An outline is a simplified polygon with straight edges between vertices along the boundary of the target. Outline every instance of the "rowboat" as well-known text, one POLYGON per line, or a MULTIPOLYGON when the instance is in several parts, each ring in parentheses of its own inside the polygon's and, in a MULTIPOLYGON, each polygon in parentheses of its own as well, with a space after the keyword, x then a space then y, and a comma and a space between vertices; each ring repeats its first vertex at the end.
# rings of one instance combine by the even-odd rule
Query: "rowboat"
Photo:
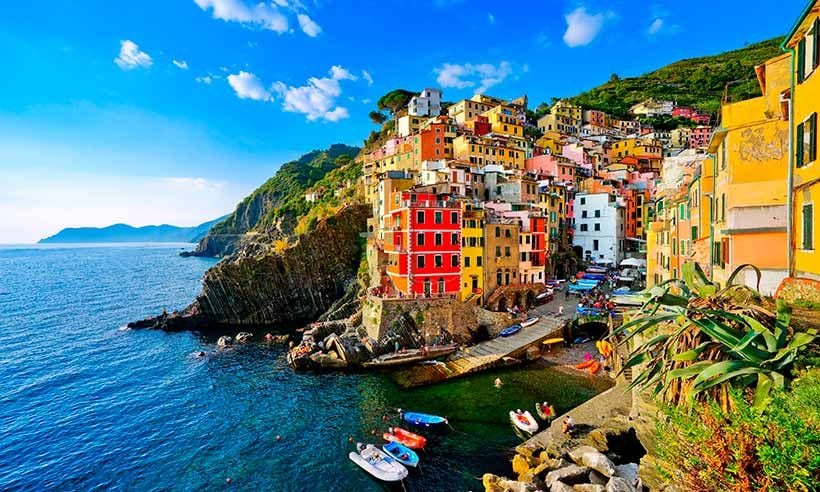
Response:
POLYGON ((536 316, 535 317, 531 317, 520 323, 521 327, 528 327, 533 325, 539 321, 540 317, 536 316))
POLYGON ((411 432, 397 427, 393 428, 391 427, 388 432, 383 433, 383 438, 389 442, 398 442, 412 449, 422 449, 426 444, 426 438, 417 434, 411 432))
POLYGON ((551 289, 547 289, 546 291, 536 296, 536 300, 539 301, 546 299, 553 295, 553 290, 551 289))
POLYGON ((387 482, 393 482, 400 481, 407 477, 408 471, 403 465, 382 451, 370 444, 364 445, 357 442, 357 448, 358 452, 349 452, 349 459, 377 479, 387 482))
POLYGON ((536 412, 539 417, 540 418, 545 421, 549 421, 555 417, 555 411, 553 406, 549 405, 545 410, 542 403, 536 402, 535 405, 536 412))
POLYGON ((513 335, 522 329, 524 327, 520 324, 515 324, 501 331, 500 334, 501 337, 508 337, 513 335))
POLYGON ((523 431, 531 434, 537 432, 538 428, 538 424, 528 411, 521 412, 519 409, 518 411, 509 411, 510 419, 514 426, 523 431))
POLYGON ((416 412, 404 412, 400 409, 397 410, 405 421, 415 425, 422 425, 427 426, 445 424, 448 422, 446 418, 434 415, 416 412))
POLYGON ((419 462, 418 454, 414 451, 400 443, 396 442, 389 442, 382 446, 383 451, 402 464, 408 466, 416 467, 419 462))

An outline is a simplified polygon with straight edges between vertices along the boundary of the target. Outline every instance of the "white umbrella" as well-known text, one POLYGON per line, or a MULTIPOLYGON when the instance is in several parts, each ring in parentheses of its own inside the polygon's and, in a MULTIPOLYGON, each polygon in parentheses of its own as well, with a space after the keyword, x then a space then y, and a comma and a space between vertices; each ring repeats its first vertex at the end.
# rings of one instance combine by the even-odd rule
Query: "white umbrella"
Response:
POLYGON ((629 258, 624 260, 620 263, 620 266, 625 267, 623 266, 640 267, 645 267, 646 265, 646 260, 642 259, 633 258, 629 258))

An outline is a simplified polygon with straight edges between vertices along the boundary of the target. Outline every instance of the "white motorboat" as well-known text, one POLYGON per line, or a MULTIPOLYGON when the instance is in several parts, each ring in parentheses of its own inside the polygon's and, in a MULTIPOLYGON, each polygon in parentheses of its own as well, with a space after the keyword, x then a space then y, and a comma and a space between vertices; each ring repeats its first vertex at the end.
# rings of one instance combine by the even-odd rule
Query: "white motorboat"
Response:
POLYGON ((510 411, 509 413, 511 421, 515 427, 527 433, 532 434, 538 431, 538 424, 529 411, 524 411, 518 410, 516 411, 510 411))
POLYGON ((358 452, 349 452, 349 459, 377 479, 387 482, 393 482, 400 481, 408 476, 408 471, 403 465, 393 458, 389 456, 383 451, 370 444, 365 445, 357 443, 358 452))
POLYGON ((533 317, 531 317, 520 323, 522 327, 526 328, 527 327, 531 326, 538 322, 538 320, 541 318, 537 316, 533 317))

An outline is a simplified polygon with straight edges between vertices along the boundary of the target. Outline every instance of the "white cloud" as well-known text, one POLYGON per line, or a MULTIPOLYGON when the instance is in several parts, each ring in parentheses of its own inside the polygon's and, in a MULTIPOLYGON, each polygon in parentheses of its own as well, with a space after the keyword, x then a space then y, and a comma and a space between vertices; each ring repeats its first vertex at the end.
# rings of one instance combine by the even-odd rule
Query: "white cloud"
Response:
POLYGON ((341 80, 357 80, 347 69, 340 66, 333 66, 329 71, 329 77, 310 77, 305 86, 289 86, 282 82, 273 83, 272 90, 278 94, 283 101, 282 106, 284 111, 304 114, 309 121, 322 120, 334 122, 350 117, 347 109, 337 105, 336 100, 342 93, 340 84, 341 80))
POLYGON ((300 27, 304 33, 311 37, 315 37, 322 32, 322 28, 306 14, 301 13, 297 15, 297 19, 300 27))
POLYGON ((264 86, 258 77, 252 73, 241 71, 237 74, 232 74, 227 77, 228 82, 240 99, 250 99, 260 101, 273 101, 272 95, 264 86))
POLYGON ((182 60, 183 61, 179 61, 173 58, 172 62, 174 65, 183 70, 187 70, 188 69, 188 65, 186 61, 182 60))
POLYGON ((663 19, 659 18, 657 18, 653 20, 648 29, 648 33, 651 35, 658 33, 661 29, 663 27, 664 23, 663 19))
POLYGON ((167 177, 161 179, 160 183, 166 188, 173 191, 193 192, 216 191, 223 189, 224 184, 220 182, 213 182, 201 177, 167 177))
POLYGON ((604 21, 604 14, 600 13, 592 15, 587 12, 585 7, 581 6, 564 17, 567 23, 567 29, 563 37, 565 44, 570 47, 577 47, 586 45, 593 41, 600 31, 604 21))
POLYGON ((363 70, 361 71, 362 75, 362 78, 367 82, 368 86, 372 86, 374 84, 374 80, 367 70, 363 70))
POLYGON ((137 44, 130 40, 122 40, 119 55, 114 59, 114 63, 119 66, 122 70, 130 70, 140 68, 150 68, 153 64, 153 60, 150 55, 140 50, 137 44))
POLYGON ((509 62, 503 61, 496 66, 491 64, 472 64, 468 63, 463 65, 447 63, 435 69, 438 84, 445 88, 451 87, 461 89, 471 87, 475 87, 475 93, 481 93, 502 82, 512 73, 512 68, 509 62))
POLYGON ((371 99, 367 98, 363 99, 362 98, 361 102, 366 105, 371 103, 371 99))
POLYGON ((495 18, 493 14, 492 13, 488 13, 488 21, 490 24, 494 24, 495 22, 495 18))
POLYGON ((251 6, 247 5, 244 0, 193 0, 204 12, 211 8, 213 18, 223 20, 227 22, 237 22, 250 27, 256 27, 276 32, 280 34, 288 31, 289 23, 287 18, 274 3, 267 3, 261 2, 251 6))
POLYGON ((208 75, 204 76, 200 76, 195 78, 195 81, 199 83, 204 83, 202 84, 210 85, 213 81, 213 80, 212 76, 208 75))

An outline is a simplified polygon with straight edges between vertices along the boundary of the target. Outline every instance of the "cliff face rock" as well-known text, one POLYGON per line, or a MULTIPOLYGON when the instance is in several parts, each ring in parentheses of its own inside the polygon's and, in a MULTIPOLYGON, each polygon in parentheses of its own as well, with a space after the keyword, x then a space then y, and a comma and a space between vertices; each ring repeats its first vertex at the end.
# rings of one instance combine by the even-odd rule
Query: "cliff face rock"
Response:
POLYGON ((298 237, 297 242, 280 254, 274 253, 271 247, 261 243, 245 243, 239 250, 207 271, 204 277, 202 291, 193 303, 183 311, 133 323, 129 327, 154 327, 168 330, 189 329, 201 329, 210 325, 270 325, 310 321, 317 318, 345 294, 346 287, 355 281, 362 254, 362 243, 359 234, 365 230, 370 207, 363 205, 351 205, 343 208, 335 215, 319 222, 313 230, 298 237))

